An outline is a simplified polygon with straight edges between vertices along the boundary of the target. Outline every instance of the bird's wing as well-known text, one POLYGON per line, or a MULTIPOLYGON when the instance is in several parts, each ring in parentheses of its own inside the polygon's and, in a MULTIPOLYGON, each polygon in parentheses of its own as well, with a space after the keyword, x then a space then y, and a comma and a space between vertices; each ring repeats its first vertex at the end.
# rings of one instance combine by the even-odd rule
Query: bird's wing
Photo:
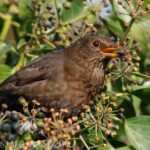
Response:
POLYGON ((11 90, 11 87, 16 86, 22 86, 38 81, 44 80, 50 78, 51 78, 51 74, 55 74, 53 73, 57 70, 55 68, 57 67, 58 71, 61 66, 63 62, 63 54, 61 50, 57 50, 57 51, 51 53, 43 56, 33 62, 11 76, 3 82, 0 86, 0 91, 2 91, 6 89, 7 91, 11 90))

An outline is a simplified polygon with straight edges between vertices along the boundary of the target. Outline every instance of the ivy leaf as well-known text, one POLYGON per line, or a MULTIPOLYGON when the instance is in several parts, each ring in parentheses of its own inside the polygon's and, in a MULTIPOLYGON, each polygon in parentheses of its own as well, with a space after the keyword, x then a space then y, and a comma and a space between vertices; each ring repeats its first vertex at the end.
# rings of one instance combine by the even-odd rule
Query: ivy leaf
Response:
POLYGON ((3 0, 0 1, 0 6, 4 4, 5 1, 3 0))
POLYGON ((5 60, 6 56, 6 53, 12 50, 14 48, 10 45, 2 42, 0 42, 0 62, 4 62, 2 61, 5 60))
POLYGON ((107 28, 114 34, 117 35, 115 34, 119 34, 120 37, 122 37, 124 32, 123 26, 124 22, 113 13, 108 17, 106 24, 107 28))
POLYGON ((139 99, 140 97, 142 101, 149 104, 150 103, 149 99, 150 95, 150 81, 145 81, 143 85, 141 86, 135 86, 134 89, 133 94, 139 97, 139 99))
POLYGON ((139 116, 141 112, 140 111, 141 99, 138 97, 132 94, 131 96, 132 100, 132 103, 137 117, 138 116, 139 116))
POLYGON ((23 47, 26 43, 25 39, 20 39, 18 45, 17 44, 17 49, 19 49, 23 47))
POLYGON ((31 13, 29 9, 28 10, 27 5, 31 3, 31 1, 29 0, 20 0, 19 3, 19 17, 22 18, 26 17, 31 15, 31 13))
POLYGON ((102 146, 97 149, 99 150, 115 150, 113 146, 109 143, 105 146, 102 146))
POLYGON ((83 16, 86 9, 85 5, 84 4, 85 1, 83 0, 76 0, 71 2, 69 3, 71 3, 71 7, 67 9, 64 8, 62 11, 61 16, 61 21, 64 23, 72 22, 73 21, 77 20, 77 19, 82 17, 83 16))
POLYGON ((136 117, 128 119, 125 122, 125 129, 127 136, 128 137, 131 144, 135 149, 140 150, 149 150, 150 146, 150 135, 149 137, 150 133, 150 116, 138 116, 140 117, 136 117))
POLYGON ((130 33, 133 38, 137 39, 140 44, 140 45, 142 49, 142 51, 141 51, 144 56, 146 56, 148 49, 148 43, 147 45, 148 41, 148 37, 146 33, 148 29, 144 28, 143 27, 140 23, 141 22, 138 22, 134 23, 131 29, 130 33))
POLYGON ((128 146, 124 146, 116 149, 117 150, 132 150, 134 149, 128 146))
POLYGON ((11 73, 11 68, 9 66, 5 65, 0 65, 0 83, 6 79, 11 73))

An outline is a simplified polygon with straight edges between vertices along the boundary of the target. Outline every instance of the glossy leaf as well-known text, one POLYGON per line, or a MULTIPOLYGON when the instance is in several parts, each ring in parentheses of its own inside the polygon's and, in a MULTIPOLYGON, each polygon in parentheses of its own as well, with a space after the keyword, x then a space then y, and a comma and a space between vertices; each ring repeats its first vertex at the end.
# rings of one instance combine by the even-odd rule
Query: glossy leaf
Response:
POLYGON ((146 33, 148 31, 146 30, 145 30, 141 24, 137 22, 138 23, 133 24, 132 29, 131 27, 130 35, 137 40, 139 41, 137 42, 139 42, 142 49, 141 53, 144 54, 145 57, 148 49, 148 43, 147 45, 148 41, 148 37, 146 33))
POLYGON ((140 150, 149 150, 150 146, 150 135, 149 137, 150 133, 150 116, 138 116, 140 117, 136 117, 128 119, 125 122, 125 130, 129 140, 131 144, 135 149, 140 150))
POLYGON ((85 12, 86 8, 84 4, 85 1, 83 0, 76 0, 71 2, 69 3, 71 3, 71 7, 67 9, 64 8, 62 11, 61 16, 61 21, 64 23, 71 22, 76 20, 80 18, 82 17, 80 16, 83 16, 85 12))
POLYGON ((136 86, 134 89, 134 90, 133 94, 139 97, 140 98, 142 98, 140 99, 146 103, 150 103, 149 96, 150 98, 150 81, 146 81, 142 86, 136 86))
POLYGON ((27 5, 31 3, 31 1, 29 0, 20 0, 19 3, 19 17, 23 19, 24 18, 31 15, 31 13, 29 9, 28 10, 27 5))
POLYGON ((140 109, 141 99, 140 98, 134 95, 131 96, 132 100, 132 103, 137 117, 138 116, 139 116, 141 112, 140 113, 140 109))
POLYGON ((0 83, 5 80, 9 75, 10 77, 11 72, 11 68, 6 65, 0 65, 0 83))
POLYGON ((12 46, 8 44, 8 46, 6 43, 0 42, 0 62, 4 60, 6 57, 7 52, 11 51, 13 48, 14 47, 10 47, 12 46))
POLYGON ((106 146, 102 146, 97 149, 99 150, 115 150, 113 146, 112 145, 108 143, 106 146))
POLYGON ((117 150, 134 150, 134 149, 128 146, 124 146, 122 147, 115 149, 117 150))
POLYGON ((20 39, 19 44, 18 42, 17 49, 18 49, 22 48, 26 43, 25 39, 20 39))

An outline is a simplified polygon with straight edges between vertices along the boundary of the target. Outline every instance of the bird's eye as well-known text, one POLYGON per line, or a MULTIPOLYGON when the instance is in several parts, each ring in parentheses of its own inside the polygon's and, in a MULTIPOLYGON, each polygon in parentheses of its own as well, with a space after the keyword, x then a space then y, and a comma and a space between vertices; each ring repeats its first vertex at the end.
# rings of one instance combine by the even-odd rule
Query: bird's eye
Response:
POLYGON ((100 47, 100 42, 98 41, 94 41, 92 44, 93 46, 97 48, 100 47))

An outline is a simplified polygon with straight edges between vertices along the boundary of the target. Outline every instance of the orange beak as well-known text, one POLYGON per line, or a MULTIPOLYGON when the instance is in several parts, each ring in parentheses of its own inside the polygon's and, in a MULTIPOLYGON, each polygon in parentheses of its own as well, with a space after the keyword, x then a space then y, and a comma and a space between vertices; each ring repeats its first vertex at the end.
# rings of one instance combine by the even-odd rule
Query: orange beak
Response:
POLYGON ((111 57, 112 58, 120 57, 119 53, 116 53, 122 49, 122 46, 120 45, 116 47, 112 47, 112 48, 106 48, 102 50, 102 53, 104 53, 107 56, 111 57), (116 52, 117 51, 117 52, 116 52))

